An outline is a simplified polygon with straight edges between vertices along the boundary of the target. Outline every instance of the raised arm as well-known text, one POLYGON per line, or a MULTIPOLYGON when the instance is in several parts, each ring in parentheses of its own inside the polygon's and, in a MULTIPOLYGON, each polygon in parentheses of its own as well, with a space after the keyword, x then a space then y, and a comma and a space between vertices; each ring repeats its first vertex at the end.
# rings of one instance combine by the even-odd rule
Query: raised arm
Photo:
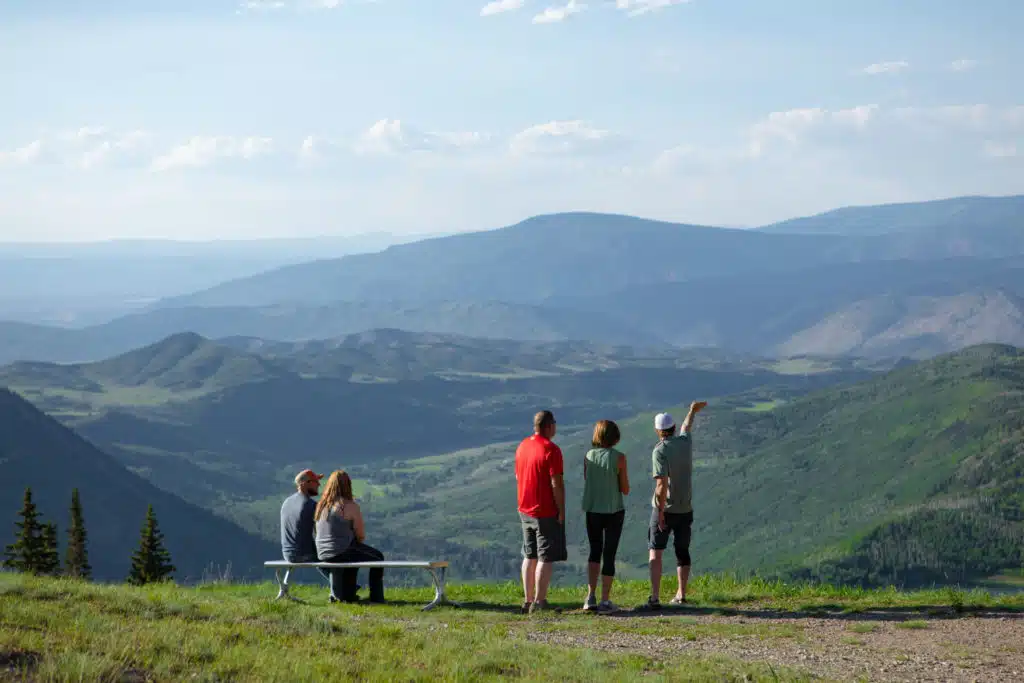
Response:
POLYGON ((706 401, 696 401, 691 403, 689 411, 680 428, 680 434, 689 433, 692 427, 693 421, 696 414, 706 407, 707 403, 706 401))

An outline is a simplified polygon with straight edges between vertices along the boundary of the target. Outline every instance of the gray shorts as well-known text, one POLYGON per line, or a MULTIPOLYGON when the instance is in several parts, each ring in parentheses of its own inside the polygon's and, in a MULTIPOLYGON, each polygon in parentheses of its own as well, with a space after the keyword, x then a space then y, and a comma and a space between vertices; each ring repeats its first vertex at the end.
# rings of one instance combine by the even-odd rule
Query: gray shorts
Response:
POLYGON ((567 550, 564 524, 558 521, 558 517, 540 518, 534 518, 520 513, 523 535, 523 556, 528 559, 538 559, 543 562, 558 562, 567 560, 567 550))

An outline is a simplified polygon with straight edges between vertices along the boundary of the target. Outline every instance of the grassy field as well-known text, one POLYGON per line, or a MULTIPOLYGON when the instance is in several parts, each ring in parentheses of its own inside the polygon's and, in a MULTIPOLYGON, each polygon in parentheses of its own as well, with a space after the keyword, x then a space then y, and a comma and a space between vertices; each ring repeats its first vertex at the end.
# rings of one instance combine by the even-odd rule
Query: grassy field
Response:
MULTIPOLYGON (((586 645, 623 636, 700 643, 716 641, 787 647, 813 637, 814 629, 799 624, 799 616, 899 614, 904 629, 926 629, 937 613, 1000 609, 1015 616, 1024 610, 1024 598, 945 590, 904 593, 891 590, 868 591, 759 582, 742 583, 720 576, 701 576, 691 585, 691 607, 648 618, 597 616, 580 611, 581 589, 557 589, 551 601, 567 610, 557 616, 525 616, 518 614, 519 590, 515 584, 456 586, 449 592, 464 608, 442 608, 426 614, 419 609, 433 594, 429 589, 390 589, 388 606, 328 605, 322 586, 296 586, 293 592, 307 604, 273 602, 274 587, 268 584, 241 585, 211 584, 185 588, 169 584, 137 588, 31 577, 0 573, 0 680, 206 681, 421 680, 626 680, 643 676, 646 680, 781 681, 809 680, 807 670, 715 654, 681 654, 673 650, 609 650, 586 645), (784 624, 775 619, 701 620, 701 618, 757 613, 795 617, 784 624)), ((644 583, 617 585, 615 598, 624 606, 640 603, 647 596, 644 583)), ((871 620, 851 622, 848 634, 869 634, 871 620)))

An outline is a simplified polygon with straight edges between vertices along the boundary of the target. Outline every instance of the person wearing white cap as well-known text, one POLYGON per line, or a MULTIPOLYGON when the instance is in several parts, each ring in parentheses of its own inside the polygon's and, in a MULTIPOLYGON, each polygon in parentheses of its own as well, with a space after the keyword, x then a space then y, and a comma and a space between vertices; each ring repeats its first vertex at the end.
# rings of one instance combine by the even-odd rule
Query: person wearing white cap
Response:
POLYGON ((695 415, 706 406, 706 401, 693 402, 678 434, 676 434, 674 421, 669 413, 658 413, 653 423, 660 440, 652 452, 653 477, 655 481, 655 489, 652 501, 652 513, 648 531, 649 561, 651 592, 648 602, 639 608, 645 610, 661 609, 660 590, 662 570, 662 557, 671 533, 677 564, 678 589, 670 604, 684 604, 691 563, 689 549, 693 517, 692 500, 692 444, 690 432, 695 415))

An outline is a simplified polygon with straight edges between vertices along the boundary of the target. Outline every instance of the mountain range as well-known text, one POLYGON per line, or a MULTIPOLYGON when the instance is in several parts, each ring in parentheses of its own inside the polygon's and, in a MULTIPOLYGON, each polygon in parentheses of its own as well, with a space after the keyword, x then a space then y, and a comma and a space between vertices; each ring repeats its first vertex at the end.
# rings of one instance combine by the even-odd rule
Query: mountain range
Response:
POLYGON ((1024 197, 969 197, 925 203, 851 208, 750 230, 683 225, 616 215, 579 213, 540 216, 497 230, 444 236, 391 246, 380 251, 289 265, 227 282, 193 293, 165 298, 115 320, 76 329, 0 321, 0 363, 21 360, 72 362, 104 359, 188 330, 210 338, 247 337, 286 342, 333 338, 380 328, 501 339, 589 342, 633 346, 709 347, 754 354, 925 358, 976 343, 1024 344, 1024 197))

